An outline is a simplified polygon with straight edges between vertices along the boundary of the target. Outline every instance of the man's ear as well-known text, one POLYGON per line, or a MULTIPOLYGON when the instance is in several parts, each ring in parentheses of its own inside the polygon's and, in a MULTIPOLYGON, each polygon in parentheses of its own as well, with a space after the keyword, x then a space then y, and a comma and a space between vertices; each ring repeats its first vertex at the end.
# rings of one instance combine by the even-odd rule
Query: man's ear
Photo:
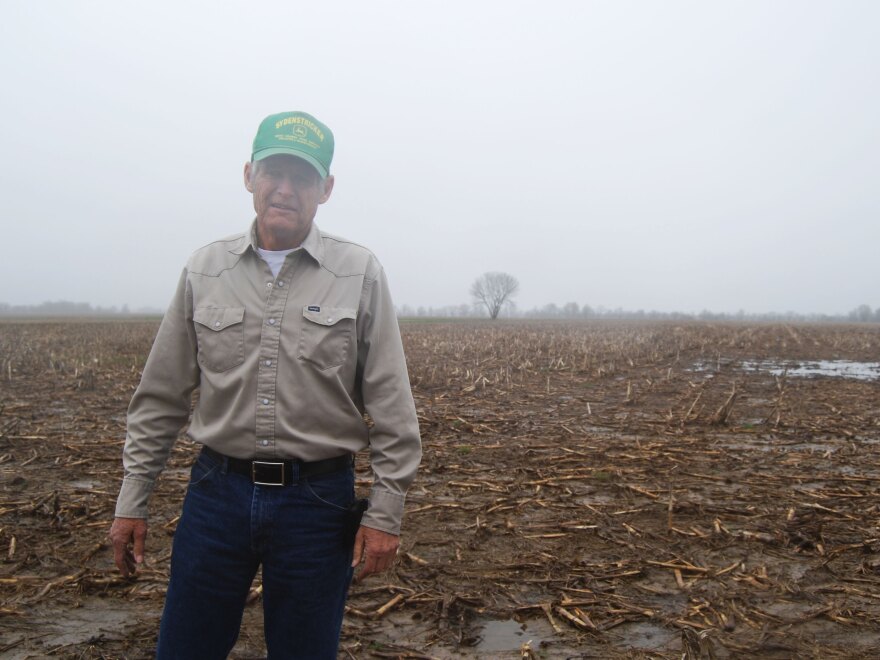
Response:
POLYGON ((248 191, 252 193, 253 191, 251 181, 251 175, 253 166, 252 162, 249 161, 244 164, 244 180, 245 186, 248 191))
POLYGON ((323 182, 324 190, 319 202, 322 204, 327 201, 330 197, 334 186, 335 181, 335 177, 332 175, 328 175, 323 182))

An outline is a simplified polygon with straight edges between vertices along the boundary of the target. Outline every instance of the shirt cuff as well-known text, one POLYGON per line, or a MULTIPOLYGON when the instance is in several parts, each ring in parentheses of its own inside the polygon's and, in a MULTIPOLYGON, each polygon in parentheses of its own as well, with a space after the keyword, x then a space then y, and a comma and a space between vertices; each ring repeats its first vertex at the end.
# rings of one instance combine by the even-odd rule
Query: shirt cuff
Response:
POLYGON ((154 486, 154 482, 133 477, 127 477, 123 480, 117 500, 115 513, 115 517, 147 519, 148 515, 148 502, 154 486))
POLYGON ((404 509, 405 496, 374 488, 370 491, 369 506, 362 519, 362 525, 388 533, 396 535, 400 534, 401 523, 404 509))

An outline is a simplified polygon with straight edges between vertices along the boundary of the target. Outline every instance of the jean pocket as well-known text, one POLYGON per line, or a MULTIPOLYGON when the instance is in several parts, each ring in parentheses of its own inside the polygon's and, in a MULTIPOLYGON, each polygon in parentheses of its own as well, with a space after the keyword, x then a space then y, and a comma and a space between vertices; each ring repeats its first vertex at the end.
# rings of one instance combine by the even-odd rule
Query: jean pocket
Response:
POLYGON ((215 473, 220 466, 218 462, 203 451, 199 455, 191 469, 189 486, 197 486, 215 473))
POLYGON ((355 499, 354 488, 354 474, 351 469, 348 469, 317 477, 303 479, 304 490, 310 498, 337 511, 347 511, 355 499))
POLYGON ((355 331, 356 309, 350 308, 310 305, 303 308, 303 323, 299 351, 299 358, 310 362, 323 370, 338 366, 344 363, 348 355, 355 331))
POLYGON ((198 361, 200 365, 211 371, 219 372, 226 371, 244 362, 244 323, 245 309, 241 307, 199 307, 194 310, 193 318, 198 344, 198 361))

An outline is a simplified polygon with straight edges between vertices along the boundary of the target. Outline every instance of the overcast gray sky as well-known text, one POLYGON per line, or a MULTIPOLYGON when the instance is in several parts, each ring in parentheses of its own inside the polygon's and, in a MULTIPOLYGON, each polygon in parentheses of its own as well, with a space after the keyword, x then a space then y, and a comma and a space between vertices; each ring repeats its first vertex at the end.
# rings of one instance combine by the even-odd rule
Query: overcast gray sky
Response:
POLYGON ((676 2, 485 1, 402 2, 78 2, 7 0, 0 11, 0 148, 0 221, 7 246, 0 262, 0 303, 29 304, 62 299, 96 304, 165 307, 189 252, 216 238, 246 229, 253 214, 240 174, 258 124, 268 114, 297 108, 312 113, 333 129, 337 143, 334 194, 316 217, 320 228, 370 246, 386 267, 397 304, 441 306, 469 302, 468 286, 482 271, 505 270, 520 279, 519 309, 572 301, 634 310, 846 312, 862 303, 880 307, 880 130, 880 3, 872 1, 676 2))

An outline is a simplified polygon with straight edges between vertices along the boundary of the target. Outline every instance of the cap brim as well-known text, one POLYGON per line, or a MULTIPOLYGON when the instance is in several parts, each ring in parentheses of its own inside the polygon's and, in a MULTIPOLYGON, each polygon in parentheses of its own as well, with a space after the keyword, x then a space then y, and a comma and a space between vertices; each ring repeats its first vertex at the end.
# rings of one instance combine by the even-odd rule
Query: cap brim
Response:
POLYGON ((310 155, 295 149, 276 147, 272 147, 255 152, 252 156, 252 161, 258 161, 273 155, 290 155, 301 159, 307 162, 317 170, 322 179, 327 177, 329 173, 327 169, 316 159, 310 155))

